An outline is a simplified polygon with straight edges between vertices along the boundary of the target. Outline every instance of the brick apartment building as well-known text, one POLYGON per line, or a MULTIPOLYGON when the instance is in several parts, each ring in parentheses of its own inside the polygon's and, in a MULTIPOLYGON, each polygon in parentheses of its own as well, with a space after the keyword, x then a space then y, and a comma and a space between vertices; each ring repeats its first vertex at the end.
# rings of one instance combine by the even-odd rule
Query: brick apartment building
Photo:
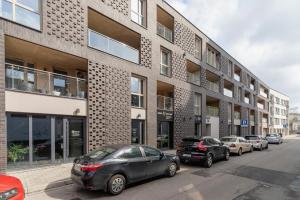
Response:
POLYGON ((0 39, 0 101, 1 105, 0 120, 0 169, 4 170, 11 167, 30 166, 39 164, 63 162, 78 156, 102 145, 113 143, 144 143, 164 149, 174 149, 183 136, 196 135, 220 137, 230 135, 267 134, 269 124, 269 87, 163 0, 47 0, 41 1, 1 0, 0 39))

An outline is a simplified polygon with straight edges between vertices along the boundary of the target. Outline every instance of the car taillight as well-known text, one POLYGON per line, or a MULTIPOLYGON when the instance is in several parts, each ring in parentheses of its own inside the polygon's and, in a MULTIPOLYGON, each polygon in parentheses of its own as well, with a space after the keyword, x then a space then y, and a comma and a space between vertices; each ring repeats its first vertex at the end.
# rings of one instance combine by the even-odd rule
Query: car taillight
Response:
POLYGON ((231 144, 230 147, 236 147, 236 145, 235 144, 231 144))
POLYGON ((91 164, 84 166, 81 167, 81 171, 90 172, 95 172, 104 165, 102 163, 98 163, 96 164, 91 164))
POLYGON ((205 142, 202 141, 198 143, 198 149, 201 151, 207 151, 207 147, 206 147, 202 144, 205 142))

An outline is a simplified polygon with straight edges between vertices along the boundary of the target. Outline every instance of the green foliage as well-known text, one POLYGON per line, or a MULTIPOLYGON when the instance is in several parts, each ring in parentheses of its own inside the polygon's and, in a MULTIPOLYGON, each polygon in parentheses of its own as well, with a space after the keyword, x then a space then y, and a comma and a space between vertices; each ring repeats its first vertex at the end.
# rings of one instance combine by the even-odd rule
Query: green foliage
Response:
POLYGON ((15 144, 11 144, 8 149, 8 159, 12 161, 14 162, 12 163, 16 163, 17 161, 24 160, 24 156, 28 153, 29 149, 26 147, 21 146, 23 145, 15 144))

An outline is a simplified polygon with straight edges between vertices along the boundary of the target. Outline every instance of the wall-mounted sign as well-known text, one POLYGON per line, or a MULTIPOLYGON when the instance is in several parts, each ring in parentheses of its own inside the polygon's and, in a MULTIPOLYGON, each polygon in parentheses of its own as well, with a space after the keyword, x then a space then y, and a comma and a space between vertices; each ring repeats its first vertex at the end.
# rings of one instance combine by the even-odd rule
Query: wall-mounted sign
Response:
POLYGON ((80 135, 80 131, 74 130, 72 130, 71 133, 72 137, 79 137, 80 135))
POLYGON ((208 117, 210 116, 206 117, 206 124, 211 124, 210 117, 208 117))
POLYGON ((157 113, 157 117, 158 121, 173 121, 173 113, 172 111, 158 110, 157 113))
POLYGON ((249 123, 248 125, 248 120, 241 120, 241 127, 248 127, 249 123))
POLYGON ((195 116, 195 123, 201 123, 202 117, 200 116, 195 116))

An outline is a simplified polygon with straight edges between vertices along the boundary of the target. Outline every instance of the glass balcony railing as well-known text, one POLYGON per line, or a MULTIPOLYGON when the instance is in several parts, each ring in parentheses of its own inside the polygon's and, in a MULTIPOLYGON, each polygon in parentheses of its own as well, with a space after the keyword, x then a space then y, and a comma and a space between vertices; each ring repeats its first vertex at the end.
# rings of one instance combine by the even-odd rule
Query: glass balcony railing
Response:
POLYGON ((254 91, 255 89, 255 88, 254 84, 250 84, 250 89, 254 91))
POLYGON ((217 93, 219 93, 219 85, 217 83, 209 81, 207 81, 207 85, 208 89, 217 93))
POLYGON ((157 109, 162 110, 173 111, 173 98, 169 97, 163 96, 158 95, 157 98, 157 109))
POLYGON ((157 34, 169 41, 172 42, 173 42, 173 34, 172 30, 168 29, 168 28, 158 22, 157 23, 157 34))
POLYGON ((260 93, 260 95, 266 98, 268 98, 268 96, 265 92, 261 90, 260 93))
POLYGON ((232 90, 230 90, 226 88, 224 88, 224 95, 232 98, 233 96, 233 94, 232 90))
POLYGON ((210 116, 218 117, 219 115, 219 108, 211 106, 207 106, 206 110, 207 108, 207 115, 210 116))
POLYGON ((192 83, 198 85, 200 85, 200 73, 195 73, 187 72, 187 82, 192 83))
POLYGON ((89 29, 88 32, 88 45, 91 47, 99 50, 113 55, 121 58, 138 64, 139 62, 139 50, 136 49, 127 45, 102 34, 89 29))
POLYGON ((5 70, 6 70, 5 75, 6 88, 9 89, 27 92, 43 94, 55 96, 59 96, 79 98, 87 98, 87 81, 84 79, 58 74, 27 67, 6 63, 5 70))

